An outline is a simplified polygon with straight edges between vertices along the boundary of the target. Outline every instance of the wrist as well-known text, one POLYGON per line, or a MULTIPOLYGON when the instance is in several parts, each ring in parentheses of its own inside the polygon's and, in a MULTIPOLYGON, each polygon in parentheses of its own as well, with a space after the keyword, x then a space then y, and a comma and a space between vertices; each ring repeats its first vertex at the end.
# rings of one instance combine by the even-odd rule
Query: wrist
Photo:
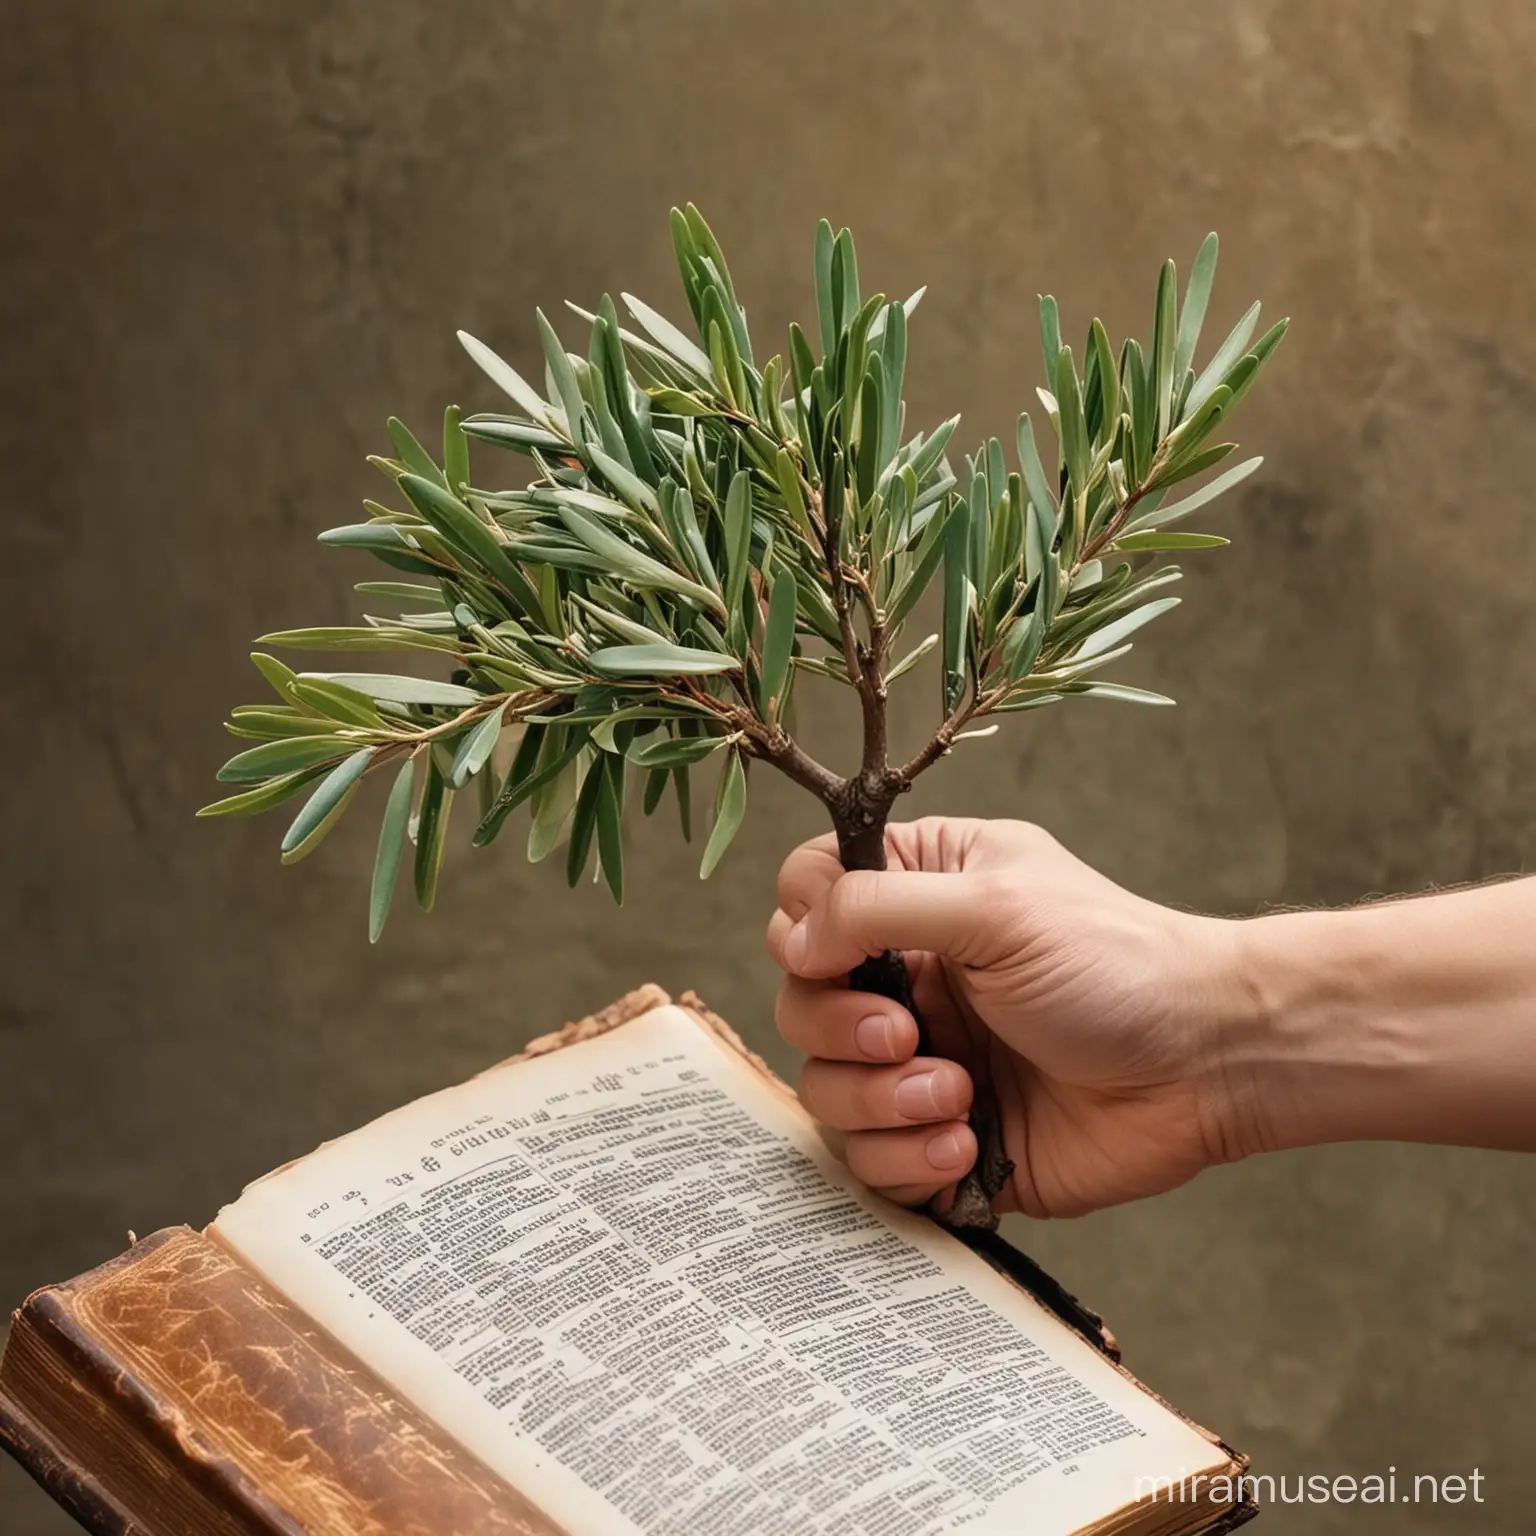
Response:
POLYGON ((1210 1048, 1213 1113, 1224 1161, 1305 1145, 1391 1134, 1389 1106, 1403 1093, 1416 1062, 1409 1031, 1379 1013, 1384 961, 1368 925, 1353 921, 1364 913, 1317 911, 1248 919, 1213 919, 1210 1048))

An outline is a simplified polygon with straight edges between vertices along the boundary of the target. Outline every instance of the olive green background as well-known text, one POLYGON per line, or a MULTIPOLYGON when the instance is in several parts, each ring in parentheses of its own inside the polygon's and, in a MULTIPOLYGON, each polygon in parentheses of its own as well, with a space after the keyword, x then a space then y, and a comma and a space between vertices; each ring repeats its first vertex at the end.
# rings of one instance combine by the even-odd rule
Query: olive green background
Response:
MULTIPOLYGON (((261 630, 346 619, 365 561, 316 547, 315 532, 353 517, 391 409, 428 431, 445 403, 497 404, 452 337, 461 324, 533 367, 532 309, 624 287, 681 314, 665 210, 693 197, 716 225, 763 345, 810 309, 810 234, 819 215, 854 226, 867 290, 931 287, 912 329, 911 420, 964 411, 966 437, 1010 428, 1040 378, 1034 295, 1055 291, 1075 341, 1097 311, 1115 335, 1148 329, 1156 263, 1221 230, 1217 334, 1256 296, 1295 325, 1241 427, 1268 464, 1224 512, 1235 546, 1192 562, 1182 610, 1161 622, 1124 676, 1177 694, 1176 712, 1085 703, 1010 724, 933 772, 910 808, 1035 818, 1116 878, 1157 899, 1233 914, 1517 871, 1536 848, 1536 534, 1529 421, 1536 394, 1535 10, 1521 0, 1186 0, 642 3, 8 0, 0 6, 0 462, 5 466, 0 941, 0 1303, 111 1256, 132 1229, 206 1219, 249 1178, 392 1105, 468 1073, 645 978, 699 990, 771 1054, 773 971, 759 941, 782 853, 821 827, 812 801, 759 773, 743 838, 707 888, 669 818, 636 825, 628 905, 522 862, 518 832, 480 853, 460 825, 434 916, 403 908, 372 953, 364 913, 374 820, 363 804, 304 869, 278 867, 279 820, 193 822, 227 746, 220 711, 262 691, 244 656, 261 630)), ((1277 1473, 1484 1472, 1482 1507, 1277 1509, 1274 1531, 1525 1532, 1534 1500, 1536 1162, 1473 1152, 1386 1146, 1320 1149, 1222 1170, 1151 1204, 1010 1233, 1111 1318, 1134 1369, 1277 1473)), ((0 1468, 0 1528, 15 1536, 62 1532, 66 1523, 9 1463, 0 1468)), ((806 692, 809 731, 834 759, 852 744, 839 701, 806 692)), ((901 694, 902 729, 912 736, 935 708, 930 679, 901 694)))

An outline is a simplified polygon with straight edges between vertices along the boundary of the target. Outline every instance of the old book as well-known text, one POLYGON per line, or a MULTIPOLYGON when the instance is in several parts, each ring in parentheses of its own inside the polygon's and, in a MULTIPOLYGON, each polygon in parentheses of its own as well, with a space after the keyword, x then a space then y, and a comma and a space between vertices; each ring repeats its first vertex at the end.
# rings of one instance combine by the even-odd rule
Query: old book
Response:
POLYGON ((1229 1530, 1253 1512, 1242 1496, 1243 1458, 1172 1410, 1123 1370, 1099 1322, 995 1236, 970 1244, 866 1191, 829 1155, 792 1094, 702 1004, 648 987, 469 1081, 406 1106, 255 1182, 203 1233, 170 1228, 78 1279, 36 1292, 17 1314, 0 1370, 0 1438, 86 1529, 116 1536, 310 1532, 352 1536, 625 1536, 917 1536, 948 1531, 1145 1536, 1229 1530))

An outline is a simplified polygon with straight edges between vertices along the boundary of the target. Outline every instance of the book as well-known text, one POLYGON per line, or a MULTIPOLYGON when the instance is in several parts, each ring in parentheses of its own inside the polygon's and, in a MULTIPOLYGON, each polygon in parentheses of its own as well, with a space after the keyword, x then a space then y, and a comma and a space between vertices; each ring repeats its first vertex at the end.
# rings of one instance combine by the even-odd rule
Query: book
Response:
POLYGON ((1245 1458, 1173 1410, 1127 1372, 1100 1321, 994 1233, 960 1236, 867 1190, 830 1154, 791 1091, 699 999, 647 986, 467 1081, 409 1104, 255 1181, 205 1229, 167 1228, 85 1276, 35 1292, 16 1314, 0 1369, 0 1440, 86 1530, 120 1536, 330 1533, 343 1536, 934 1536, 941 1532, 1181 1536, 1232 1530, 1255 1512, 1244 1494, 1245 1458))

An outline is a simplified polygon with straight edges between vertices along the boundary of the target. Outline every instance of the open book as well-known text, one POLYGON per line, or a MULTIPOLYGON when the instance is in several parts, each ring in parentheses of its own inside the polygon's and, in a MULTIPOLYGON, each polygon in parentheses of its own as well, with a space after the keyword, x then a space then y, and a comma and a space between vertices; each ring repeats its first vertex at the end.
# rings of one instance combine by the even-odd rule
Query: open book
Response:
POLYGON ((1121 1368, 1097 1322, 994 1236, 981 1249, 863 1189, 829 1153, 791 1093, 703 1006, 649 987, 476 1078, 408 1105, 257 1181, 202 1234, 170 1228, 80 1279, 36 1293, 17 1316, 0 1372, 0 1438, 89 1530, 150 1536, 221 1532, 527 1536, 923 1536, 937 1532, 1172 1533, 1227 1531, 1253 1511, 1240 1497, 1244 1459, 1170 1409, 1121 1368))

